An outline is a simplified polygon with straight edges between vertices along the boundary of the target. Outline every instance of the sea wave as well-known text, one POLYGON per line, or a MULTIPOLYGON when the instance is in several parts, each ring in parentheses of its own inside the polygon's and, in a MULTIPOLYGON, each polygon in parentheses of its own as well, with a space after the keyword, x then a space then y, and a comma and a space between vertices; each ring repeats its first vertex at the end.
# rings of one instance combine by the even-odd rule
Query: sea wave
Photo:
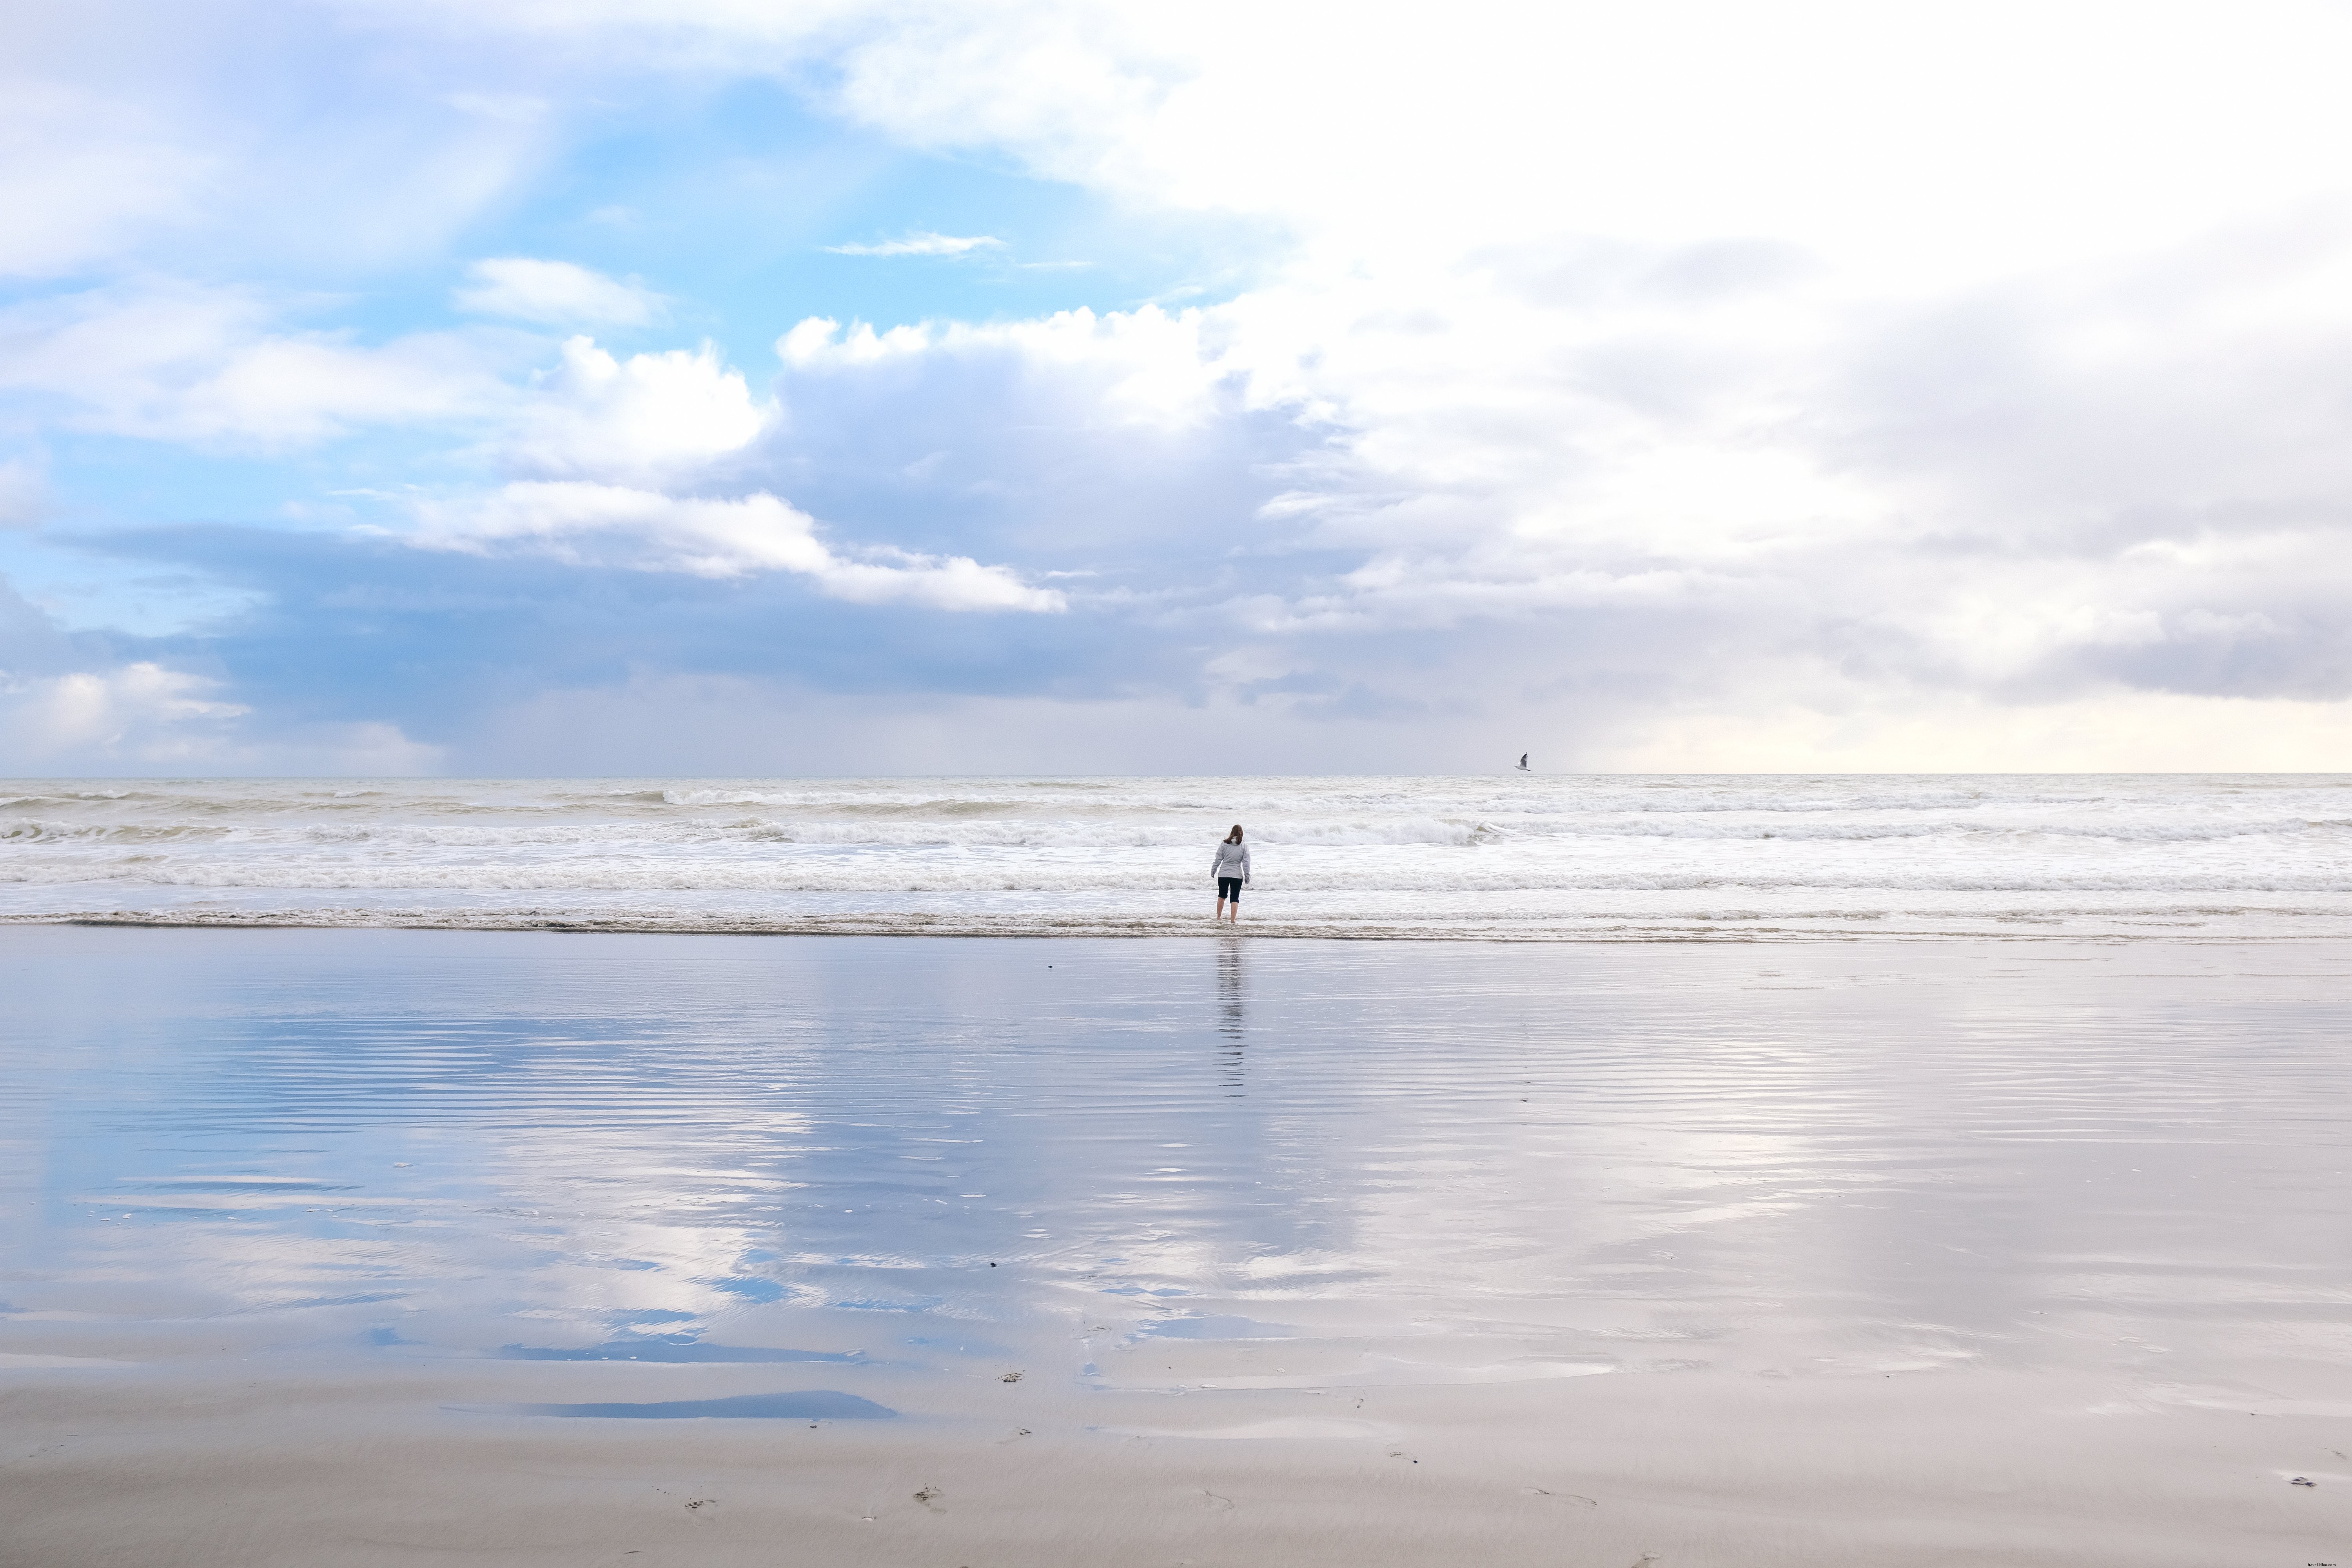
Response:
POLYGON ((1247 824, 1256 875, 1252 910, 1310 924, 1369 909, 1469 934, 1496 921, 1596 930, 1614 899, 1675 906, 1673 920, 1745 917, 1816 921, 1802 908, 1836 909, 1850 925, 1907 929, 1955 899, 1979 921, 2081 930, 2069 902, 2137 900, 2150 920, 2254 923, 2288 916, 2211 913, 2235 900, 2315 900, 2323 910, 2352 894, 2352 778, 1575 778, 16 781, 0 803, 0 917, 47 919, 105 905, 145 918, 226 903, 248 916, 341 900, 386 911, 422 897, 449 919, 542 898, 583 919, 699 920, 764 921, 788 902, 794 921, 845 915, 1045 919, 1056 904, 1124 921, 1185 905, 1206 885, 1209 848, 1234 819, 1247 824))
MULTIPOLYGON (((0 861, 0 884, 21 887, 130 882, 161 889, 452 889, 854 892, 1010 891, 1057 892, 1208 886, 1204 865, 1076 859, 1055 861, 953 853, 929 856, 790 856, 755 861, 724 858, 593 857, 527 861, 485 858, 449 861, 335 859, 259 857, 224 860, 148 855, 40 863, 0 861)), ((2352 872, 2189 871, 2178 868, 2001 874, 1966 868, 1878 867, 1859 868, 1610 870, 1560 864, 1395 862, 1373 879, 1352 863, 1321 861, 1266 869, 1267 881, 1286 894, 1343 893, 1360 889, 1489 892, 1653 890, 2063 893, 2091 891, 2175 894, 2314 892, 2352 894, 2352 872)))
MULTIPOLYGON (((569 821, 478 809, 469 819, 287 820, 280 818, 89 822, 44 818, 0 819, 0 845, 142 845, 178 841, 237 842, 266 849, 347 843, 427 848, 602 847, 655 851, 730 842, 918 847, 1148 848, 1197 847, 1204 837, 1201 821, 1124 813, 1090 819, 1013 814, 998 802, 966 813, 893 807, 837 814, 656 821, 606 820, 569 821)), ((1713 844, 1859 845, 1907 840, 1943 840, 1979 850, 1997 840, 2050 840, 2158 847, 2274 841, 2283 848, 2332 846, 2352 835, 2352 818, 2285 817, 2232 822, 1843 821, 1717 822, 1398 816, 1390 817, 1257 818, 1250 838, 1253 847, 1567 845, 1628 839, 1713 844)))

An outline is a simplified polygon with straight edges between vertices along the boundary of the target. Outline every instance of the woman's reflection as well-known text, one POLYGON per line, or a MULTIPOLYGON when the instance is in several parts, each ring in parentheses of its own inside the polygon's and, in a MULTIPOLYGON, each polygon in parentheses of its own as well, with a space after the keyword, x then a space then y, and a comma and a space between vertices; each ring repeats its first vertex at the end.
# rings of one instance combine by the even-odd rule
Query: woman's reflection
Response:
POLYGON ((1242 1040, 1246 1027, 1246 983, 1243 940, 1237 937, 1227 937, 1220 940, 1218 960, 1219 1028, 1232 1044, 1221 1053, 1221 1061, 1226 1069, 1228 1087, 1238 1093, 1241 1087, 1243 1071, 1242 1040))

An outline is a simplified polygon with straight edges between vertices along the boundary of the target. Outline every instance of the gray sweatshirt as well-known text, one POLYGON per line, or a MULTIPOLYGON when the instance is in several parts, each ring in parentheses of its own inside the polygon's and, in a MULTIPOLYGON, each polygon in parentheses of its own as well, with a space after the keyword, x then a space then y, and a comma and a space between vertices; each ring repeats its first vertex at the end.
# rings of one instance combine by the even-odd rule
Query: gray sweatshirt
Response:
POLYGON ((1236 877, 1245 883, 1250 879, 1249 852, 1245 844, 1222 842, 1218 845, 1213 868, 1213 878, 1236 877))

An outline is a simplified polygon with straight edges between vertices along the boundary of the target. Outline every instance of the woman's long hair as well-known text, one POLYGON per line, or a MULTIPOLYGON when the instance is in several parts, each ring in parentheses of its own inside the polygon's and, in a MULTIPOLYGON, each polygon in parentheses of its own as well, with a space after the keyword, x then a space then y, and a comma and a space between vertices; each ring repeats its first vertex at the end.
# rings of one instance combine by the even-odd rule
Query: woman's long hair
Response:
POLYGON ((1244 837, 1244 830, 1242 825, 1235 823, 1224 842, 1229 843, 1238 843, 1242 841, 1244 837))

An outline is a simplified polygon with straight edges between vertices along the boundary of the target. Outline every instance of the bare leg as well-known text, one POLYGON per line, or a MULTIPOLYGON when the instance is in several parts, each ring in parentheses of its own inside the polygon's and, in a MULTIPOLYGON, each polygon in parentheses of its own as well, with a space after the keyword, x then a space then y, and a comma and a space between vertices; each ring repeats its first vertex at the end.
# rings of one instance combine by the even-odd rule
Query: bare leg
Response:
POLYGON ((1220 920, 1224 919, 1226 902, 1225 899, 1221 895, 1218 899, 1216 908, 1216 915, 1212 919, 1220 920))

